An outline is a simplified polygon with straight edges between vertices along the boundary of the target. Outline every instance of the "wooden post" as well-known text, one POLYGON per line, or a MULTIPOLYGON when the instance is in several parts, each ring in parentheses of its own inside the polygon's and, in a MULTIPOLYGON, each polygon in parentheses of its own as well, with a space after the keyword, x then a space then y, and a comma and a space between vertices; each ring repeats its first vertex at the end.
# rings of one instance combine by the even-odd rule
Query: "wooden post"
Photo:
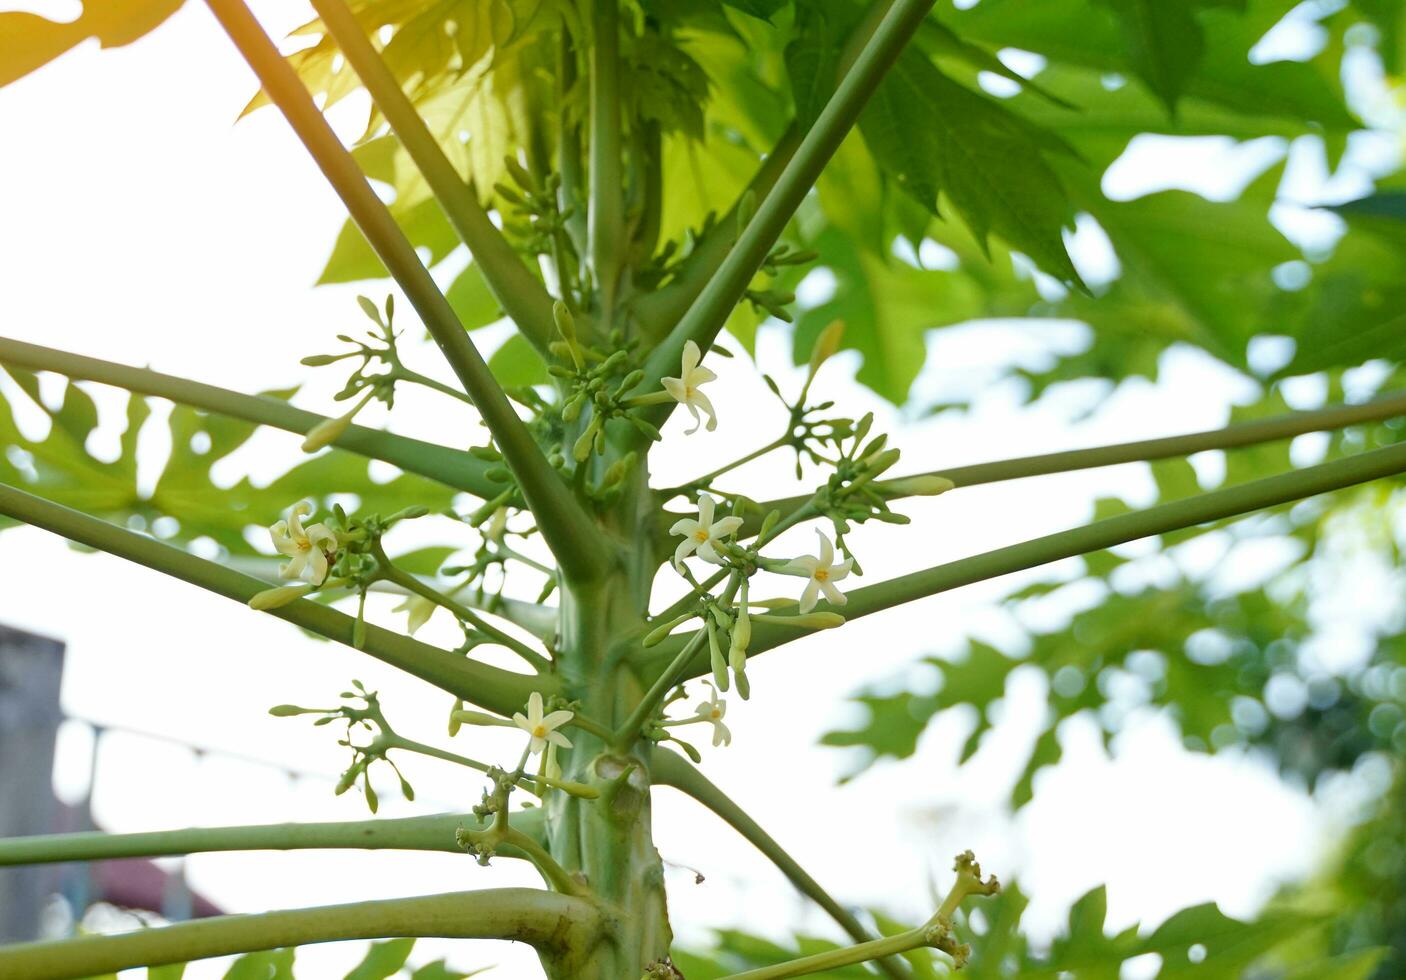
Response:
MULTIPOLYGON (((51 787, 56 734, 61 718, 59 697, 65 647, 62 642, 0 625, 0 838, 53 832, 57 804, 51 787)), ((42 867, 0 869, 0 943, 37 939, 42 908, 52 880, 52 871, 42 867)))

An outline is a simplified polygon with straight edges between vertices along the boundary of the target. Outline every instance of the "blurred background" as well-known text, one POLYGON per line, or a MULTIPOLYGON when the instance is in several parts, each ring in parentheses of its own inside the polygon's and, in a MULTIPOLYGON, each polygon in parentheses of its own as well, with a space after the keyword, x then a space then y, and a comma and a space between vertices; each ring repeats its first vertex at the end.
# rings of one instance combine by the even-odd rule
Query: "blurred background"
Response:
MULTIPOLYGON (((733 745, 705 751, 704 769, 845 903, 909 920, 927 916, 956 852, 967 848, 1030 899, 1021 926, 1036 949, 1065 932, 1071 904, 1104 885, 1109 933, 1206 901, 1241 919, 1288 907, 1332 910, 1331 926, 1303 939, 1319 952, 1406 945, 1401 755, 1406 749, 1406 589, 1397 559, 1406 534, 1401 488, 1383 483, 1170 539, 1136 544, 935 597, 759 658, 749 674, 758 697, 729 706, 733 745), (852 846, 856 826, 869 828, 862 854, 852 846)), ((107 52, 87 44, 0 92, 7 144, 0 158, 0 333, 245 391, 295 389, 294 404, 330 415, 342 374, 298 365, 365 326, 353 297, 385 298, 386 282, 318 282, 346 215, 279 115, 265 110, 234 123, 255 89, 251 75, 202 4, 189 4, 137 44, 107 52)), ((0 816, 5 834, 94 827, 120 832, 198 825, 363 818, 362 797, 330 792, 345 759, 325 730, 267 716, 273 703, 324 704, 354 676, 380 692, 390 718, 410 736, 442 741, 448 698, 370 660, 143 568, 73 549, 46 533, 20 527, 0 534, 0 816)), ((1071 316, 982 318, 926 334, 920 371, 898 405, 855 380, 866 359, 848 350, 825 366, 814 390, 855 414, 873 411, 910 471, 1183 432, 1401 387, 1395 363, 1370 358, 1286 377, 1296 344, 1268 315, 1237 365, 1190 343, 1105 339, 1071 316)), ((1255 49, 1262 60, 1310 61, 1332 44, 1359 129, 1346 138, 1139 135, 1103 173, 1102 192, 1117 202, 1183 190, 1215 203, 1251 200, 1294 255, 1271 270, 1281 291, 1299 290, 1348 227, 1327 205, 1362 198, 1401 164, 1401 93, 1384 67, 1381 36, 1335 27, 1339 3, 1304 3, 1291 9, 1255 49)), ((527 871, 443 855, 300 852, 210 855, 0 875, 0 920, 11 939, 159 920, 531 881, 527 871)), ((870 582, 1215 486, 1400 438, 1396 424, 1257 448, 978 487, 902 506, 913 526, 867 525, 853 536, 870 582)), ((780 944, 836 931, 739 837, 675 792, 657 792, 656 827, 679 944, 703 949, 736 929, 780 944)), ((136 482, 149 491, 179 462, 190 494, 270 487, 300 457, 295 436, 261 430, 212 463, 166 403, 156 402, 137 446, 136 482)), ((676 418, 657 457, 659 484, 681 482, 760 444, 785 416, 733 341, 741 357, 716 363, 720 429, 685 439, 676 418)), ((357 421, 460 446, 476 431, 469 413, 430 394, 405 393, 390 416, 377 404, 357 421)), ((37 401, 0 374, 18 437, 4 451, 20 472, 49 436, 66 384, 41 374, 37 401)), ((474 781, 410 759, 415 804, 387 786, 383 812, 393 815, 466 808, 479 797, 474 781)), ((420 942, 410 960, 534 977, 531 951, 491 944, 420 942)), ((1076 266, 1096 290, 1119 280, 1119 256, 1087 215, 1068 239, 1076 266)), ((82 383, 98 410, 84 447, 98 460, 117 457, 125 424, 125 395, 82 383)), ((756 333, 755 361, 789 392, 800 386, 788 326, 770 319, 756 333)), ((743 468, 729 485, 760 499, 796 491, 788 458, 743 468)), ((365 943, 300 949, 307 976, 336 976, 363 956, 365 943)), ((798 285, 800 306, 821 311, 836 300, 837 278, 821 268, 798 285)), ((411 323, 401 350, 415 369, 448 380, 435 351, 411 323)), ((276 37, 311 17, 301 3, 252 5, 276 37)), ((428 521, 398 539, 408 549, 471 533, 428 521)), ((353 95, 331 111, 349 139, 358 135, 366 105, 353 95)), ((1048 300, 1060 288, 1018 261, 1010 274, 1048 300)), ((893 260, 941 268, 944 248, 935 242, 893 260)), ((434 268, 448 287, 469 262, 459 247, 434 268)), ((446 615, 418 635, 454 647, 459 634, 446 615)), ((1123 964, 1124 977, 1153 976, 1160 964, 1146 957, 1123 964)), ((490 351, 510 335, 501 323, 474 335, 490 351)), ((192 964, 187 977, 223 976, 227 960, 192 964)), ((389 599, 368 610, 373 621, 401 623, 389 599)), ((1042 66, 1011 50, 1006 63, 1028 75, 1042 66)), ((384 487, 399 475, 373 463, 367 478, 384 487)), ((61 16, 51 2, 5 6, 61 16)), ((205 538, 190 547, 217 558, 223 545, 205 538)), ((134 515, 133 529, 169 534, 134 515)))

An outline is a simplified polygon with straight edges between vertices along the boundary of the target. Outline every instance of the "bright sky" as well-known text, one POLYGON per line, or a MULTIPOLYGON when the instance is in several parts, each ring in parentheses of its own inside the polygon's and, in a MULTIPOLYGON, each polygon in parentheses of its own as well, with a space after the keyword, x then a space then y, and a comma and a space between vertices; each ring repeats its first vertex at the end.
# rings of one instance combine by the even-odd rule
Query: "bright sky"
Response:
MULTIPOLYGON (((708 751, 704 767, 840 899, 916 918, 931 909, 930 885, 945 883, 952 853, 972 846, 988 868, 1031 892, 1030 930, 1047 937, 1079 894, 1107 881, 1111 926, 1158 920, 1181 906, 1214 898, 1230 913, 1251 914, 1280 881, 1309 872, 1333 824, 1332 812, 1282 784, 1262 761, 1230 753, 1213 758, 1185 754, 1166 719, 1136 712, 1109 757, 1088 723, 1064 730, 1065 763, 1037 783, 1037 801, 1012 820, 1002 804, 1042 710, 1043 684, 1022 671, 1014 675, 1001 728, 959 776, 954 759, 971 722, 955 714, 930 729, 914 759, 837 786, 852 760, 814 745, 821 732, 854 718, 843 699, 866 682, 895 681, 920 654, 953 649, 964 631, 999 640, 1016 634, 1015 620, 989 603, 1010 581, 943 595, 770 654, 751 667, 754 699, 730 704, 731 748, 708 751), (835 846, 838 833, 872 828, 863 854, 835 846)), ((268 110, 233 125, 255 83, 202 4, 191 3, 149 39, 112 53, 86 48, 0 92, 9 145, 0 174, 5 335, 247 390, 305 384, 297 404, 325 412, 343 375, 299 367, 300 356, 334 348, 333 334, 361 326, 352 288, 311 288, 344 215, 280 116, 268 110)), ((447 698, 384 667, 219 598, 116 559, 78 554, 43 532, 18 530, 0 536, 0 621, 67 641, 67 713, 333 776, 346 762, 327 731, 265 714, 271 703, 326 703, 353 675, 382 690, 389 717, 409 734, 441 740, 447 698)), ((1036 412, 1022 409, 1011 385, 988 383, 1000 360, 1037 357, 1052 344, 1078 343, 1078 328, 953 331, 931 349, 924 395, 980 390, 977 410, 965 416, 906 422, 852 383, 853 354, 828 365, 817 389, 891 430, 910 470, 1215 426, 1250 389, 1245 381, 1189 352, 1168 355, 1159 385, 1132 384, 1090 416, 1091 388, 1065 390, 1036 412)), ((214 759, 197 764, 184 748, 115 735, 104 744, 94 805, 101 824, 114 831, 292 819, 361 819, 365 806, 356 792, 334 799, 327 784, 291 784, 274 769, 214 759)), ((1135 466, 964 491, 910 506, 912 529, 877 526, 856 538, 871 581, 1081 523, 1100 494, 1148 500, 1151 481, 1135 466)), ((246 911, 532 881, 509 861, 487 870, 448 855, 305 853, 197 856, 188 863, 193 885, 231 911, 246 911)), ((656 838, 665 860, 704 872, 702 886, 681 866, 669 875, 673 923, 685 941, 729 925, 780 935, 793 927, 834 932, 751 847, 688 801, 662 790, 656 804, 656 838)), ((780 421, 774 402, 740 359, 717 364, 720 430, 686 439, 672 428, 658 469, 660 481, 680 480, 751 449, 780 421)), ((453 772, 408 761, 405 767, 424 799, 412 808, 382 793, 388 815, 472 806, 479 789, 453 772)), ((462 444, 467 417, 429 397, 404 397, 389 425, 429 439, 462 444)), ((453 962, 466 968, 498 963, 494 977, 537 976, 526 948, 458 944, 453 962)), ((295 438, 267 432, 239 453, 239 463, 266 477, 299 458, 295 438)), ((72 728, 62 738, 57 786, 71 800, 87 778, 83 730, 72 728)), ((305 951, 310 976, 329 976, 361 955, 356 943, 305 951)), ((1192 173, 1214 183, 1244 161, 1222 145, 1207 146, 1192 173)), ((737 484, 790 493, 787 461, 747 469, 737 484)), ((255 9, 276 34, 302 20, 302 6, 260 2, 255 9)), ((763 332, 760 361, 795 385, 777 334, 763 332)), ((143 473, 156 473, 165 449, 153 438, 142 443, 143 473)), ((110 451, 120 426, 108 413, 93 445, 110 451)), ((444 377, 430 346, 412 352, 415 367, 444 377)), ((437 619, 421 636, 453 643, 453 626, 437 619)), ((445 945, 423 942, 412 963, 443 955, 445 945)), ((803 530, 789 538, 799 554, 813 542, 803 530)), ((217 966, 203 963, 187 976, 219 976, 217 966)), ((110 390, 91 388, 106 409, 116 403, 110 390)), ((473 751, 495 757, 486 737, 473 751)))

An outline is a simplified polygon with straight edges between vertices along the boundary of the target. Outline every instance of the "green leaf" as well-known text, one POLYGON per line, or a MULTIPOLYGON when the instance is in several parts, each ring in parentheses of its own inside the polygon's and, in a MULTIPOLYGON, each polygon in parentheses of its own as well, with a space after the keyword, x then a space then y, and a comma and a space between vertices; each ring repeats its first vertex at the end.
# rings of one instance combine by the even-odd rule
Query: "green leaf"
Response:
POLYGON ((1062 241, 1062 230, 1073 217, 1064 189, 1045 159, 1046 153, 1069 154, 1065 144, 995 102, 953 81, 920 54, 910 49, 899 58, 860 117, 860 128, 881 169, 904 190, 937 215, 939 193, 943 193, 985 249, 991 232, 1001 236, 1009 246, 1028 255, 1043 269, 1065 282, 1082 285, 1062 241))
MULTIPOLYGON (((1346 107, 1338 81, 1307 62, 1282 61, 1260 64, 1250 61, 1249 52, 1269 28, 1295 5, 1287 0, 1246 0, 1245 15, 1225 8, 1206 8, 1199 16, 1205 47, 1196 72, 1185 79, 1182 92, 1247 118, 1271 117, 1305 130, 1312 125, 1339 133, 1359 126, 1346 107)), ((1116 18, 1108 7, 1083 0, 986 0, 942 17, 961 37, 1000 48, 1012 47, 1042 54, 1055 62, 1107 72, 1136 73, 1116 18)))
POLYGON ((1204 39, 1191 2, 1160 2, 1156 0, 1099 0, 1116 13, 1130 61, 1140 76, 1173 113, 1187 81, 1196 71, 1204 50, 1204 39))
POLYGON ((1244 365, 1248 340, 1263 328, 1265 310, 1302 301, 1281 292, 1273 279, 1275 267, 1302 256, 1267 220, 1281 173, 1275 166, 1259 177, 1235 200, 1215 203, 1185 191, 1165 191, 1126 201, 1107 200, 1091 176, 1070 168, 1070 181, 1080 205, 1090 212, 1107 233, 1123 267, 1123 275, 1098 299, 1072 295, 1063 305, 1065 313, 1083 319, 1098 331, 1118 335, 1133 330, 1171 342, 1190 342, 1234 365, 1244 365))
POLYGON ((1373 948, 1339 956, 1323 962, 1296 965, 1283 975, 1282 980, 1368 980, 1377 974, 1378 968, 1393 952, 1386 948, 1373 948))
POLYGON ((792 91, 797 125, 804 129, 812 126, 836 87, 844 31, 855 21, 852 9, 822 4, 802 4, 797 7, 795 36, 785 49, 784 60, 792 91))
POLYGON ((1326 209, 1344 216, 1360 216, 1386 218, 1396 221, 1406 221, 1406 191, 1398 190, 1384 190, 1365 197, 1334 205, 1326 206, 1326 209))
POLYGON ((723 0, 725 5, 741 11, 759 19, 769 21, 773 15, 786 6, 789 0, 723 0))
POLYGON ((466 972, 448 969, 445 960, 439 959, 419 968, 412 975, 411 980, 462 980, 488 971, 492 967, 486 967, 466 972))
POLYGON ((546 384, 549 380, 544 361, 523 335, 514 333, 490 357, 488 363, 490 370, 501 385, 508 387, 519 387, 546 384))
POLYGON ((182 963, 151 967, 147 968, 147 980, 182 980, 187 964, 182 963))
POLYGON ((104 49, 128 44, 156 28, 181 6, 182 0, 85 0, 80 15, 70 22, 57 22, 28 12, 0 11, 0 86, 4 86, 34 71, 90 38, 96 38, 104 49))
POLYGON ((501 308, 489 289, 477 263, 472 263, 454 279, 446 293, 446 298, 466 330, 472 331, 501 319, 503 315, 501 308))
POLYGON ((345 976, 345 980, 383 980, 399 972, 404 965, 415 944, 415 938, 405 938, 373 943, 363 960, 345 976))
POLYGON ((394 557, 390 560, 396 568, 414 575, 432 576, 436 574, 448 558, 458 549, 446 546, 432 546, 420 548, 394 557))
POLYGON ((294 980, 292 969, 296 951, 293 947, 248 953, 238 958, 224 975, 224 980, 294 980))

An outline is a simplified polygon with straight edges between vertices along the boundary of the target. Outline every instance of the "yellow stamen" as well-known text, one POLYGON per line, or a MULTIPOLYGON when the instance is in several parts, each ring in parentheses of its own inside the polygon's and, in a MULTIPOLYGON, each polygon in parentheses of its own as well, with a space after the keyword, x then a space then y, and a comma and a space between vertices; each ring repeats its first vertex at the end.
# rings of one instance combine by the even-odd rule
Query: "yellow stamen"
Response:
POLYGON ((829 570, 824 568, 815 570, 814 577, 815 579, 822 582, 827 581, 829 577, 829 570))
POLYGON ((546 726, 538 724, 533 730, 532 735, 537 738, 544 738, 547 734, 546 726))
POLYGON ((694 532, 694 538, 700 542, 706 542, 710 536, 707 530, 700 528, 694 532))

